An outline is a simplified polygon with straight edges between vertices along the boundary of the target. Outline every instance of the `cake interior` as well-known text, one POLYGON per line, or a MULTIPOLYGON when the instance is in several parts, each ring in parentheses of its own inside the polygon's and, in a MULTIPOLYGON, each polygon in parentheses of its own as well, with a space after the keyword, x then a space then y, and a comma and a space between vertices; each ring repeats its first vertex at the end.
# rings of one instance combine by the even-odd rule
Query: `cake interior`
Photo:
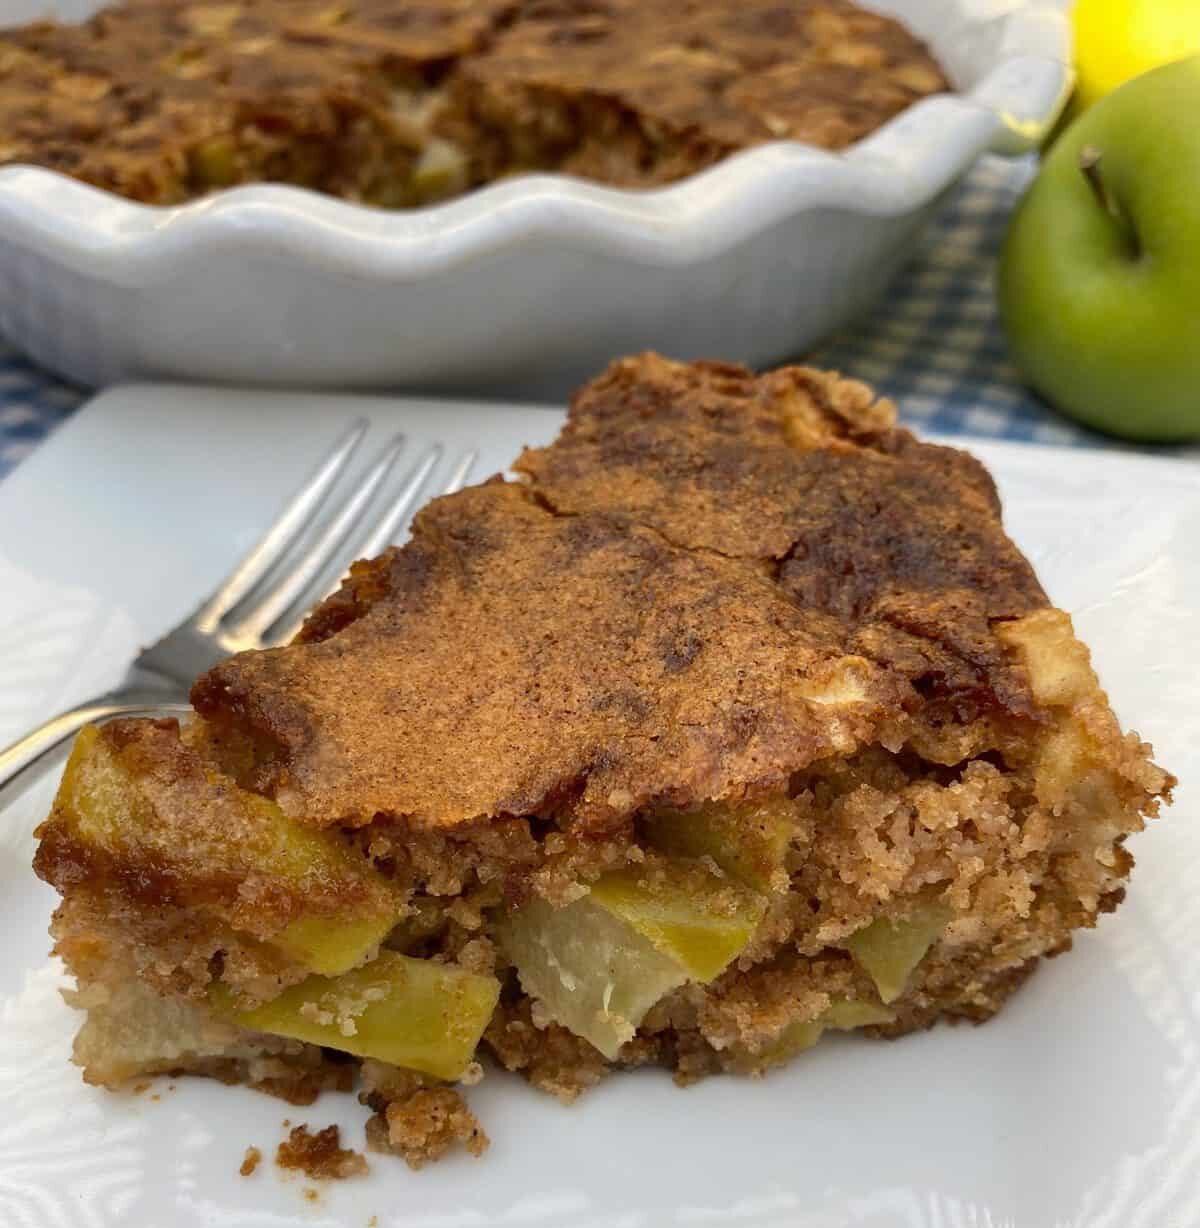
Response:
POLYGON ((1044 957, 1058 953, 1120 901, 1132 859, 1123 846, 1172 783, 1133 734, 1122 736, 1066 615, 1047 608, 994 628, 1039 705, 1030 717, 998 712, 954 722, 934 703, 884 722, 873 741, 812 762, 781 789, 680 807, 654 805, 602 830, 573 822, 570 805, 437 828, 382 814, 363 826, 311 829, 252 787, 264 749, 232 723, 124 721, 86 731, 78 742, 51 815, 41 828, 36 870, 64 894, 52 925, 56 948, 78 983, 69 1000, 86 1014, 74 1048, 86 1080, 112 1088, 158 1071, 216 1076, 307 1102, 323 1088, 356 1086, 372 1113, 370 1142, 418 1165, 460 1143, 478 1153, 487 1139, 461 1095, 491 1061, 568 1101, 616 1068, 665 1064, 682 1084, 719 1071, 759 1075, 807 1050, 832 1028, 891 1038, 945 1019, 986 1020, 1044 957))

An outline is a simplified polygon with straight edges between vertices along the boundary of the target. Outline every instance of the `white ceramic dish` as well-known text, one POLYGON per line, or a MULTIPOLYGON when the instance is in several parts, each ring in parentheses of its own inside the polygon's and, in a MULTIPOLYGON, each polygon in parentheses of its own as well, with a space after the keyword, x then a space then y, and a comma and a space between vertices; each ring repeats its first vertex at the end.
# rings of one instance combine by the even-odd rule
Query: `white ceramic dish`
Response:
MULTIPOLYGON (((495 1142, 482 1162, 458 1155, 417 1174, 377 1156, 370 1177, 325 1188, 312 1204, 267 1161, 251 1180, 236 1175, 247 1144, 273 1152, 285 1116, 320 1126, 337 1120, 361 1147, 364 1111, 348 1097, 328 1096, 302 1111, 254 1093, 197 1080, 160 1081, 152 1097, 114 1095, 85 1087, 67 1058, 75 1017, 58 999, 45 929, 56 896, 30 873, 31 829, 47 798, 30 798, 4 815, 0 831, 0 1223, 6 1228, 365 1228, 374 1214, 380 1228, 1191 1228, 1200 1222, 1200 903, 1200 828, 1191 819, 1200 759, 1200 474, 1193 466, 1124 455, 989 444, 974 448, 998 476, 1012 533, 1029 552, 1053 596, 1074 614, 1123 719, 1139 728, 1183 780, 1175 810, 1131 843, 1138 861, 1128 901, 1065 957, 1045 966, 998 1017, 981 1029, 941 1027, 890 1045, 839 1037, 762 1082, 715 1078, 683 1092, 652 1071, 614 1077, 569 1110, 506 1075, 490 1075, 470 1096, 495 1142)), ((0 486, 0 741, 40 713, 113 681, 130 652, 179 617, 249 543, 312 457, 365 403, 357 398, 169 389, 113 390, 81 411, 0 486)), ((523 443, 548 440, 560 422, 556 412, 379 399, 366 404, 380 438, 401 426, 416 446, 431 437, 482 452, 475 478, 502 467, 523 443)))
MULTIPOLYGON (((1069 84, 1069 36, 1059 0, 864 0, 869 6, 897 16, 929 42, 961 92, 925 100, 840 156, 790 142, 760 147, 668 189, 638 194, 548 175, 521 177, 431 209, 391 214, 280 186, 241 187, 177 209, 136 205, 38 168, 0 169, 0 330, 45 366, 85 385, 149 377, 323 386, 457 388, 540 396, 564 392, 618 354, 652 347, 682 358, 714 355, 761 365, 797 354, 870 303, 893 273, 944 192, 987 150, 1011 154, 1033 148, 1054 121, 1069 84)), ((54 5, 35 0, 0 0, 0 19, 17 22, 54 5)), ((57 10, 74 17, 93 4, 69 0, 57 10)))

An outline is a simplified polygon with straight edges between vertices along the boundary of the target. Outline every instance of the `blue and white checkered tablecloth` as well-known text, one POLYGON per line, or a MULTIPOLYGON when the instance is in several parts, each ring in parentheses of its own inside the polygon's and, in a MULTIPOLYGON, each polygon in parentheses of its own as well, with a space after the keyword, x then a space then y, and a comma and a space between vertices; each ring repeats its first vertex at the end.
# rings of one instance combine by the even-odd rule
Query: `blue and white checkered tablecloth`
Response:
POLYGON ((814 364, 839 369, 869 383, 897 401, 904 422, 920 431, 1054 445, 1129 450, 1175 457, 1200 458, 1200 445, 1158 446, 1133 444, 1096 433, 1057 413, 1021 381, 1008 356, 995 298, 995 267, 1009 216, 1037 169, 1033 156, 1014 160, 985 156, 954 192, 917 245, 912 258, 872 313, 807 356, 814 364))
POLYGON ((1009 215, 1035 170, 1033 159, 1009 160, 985 156, 953 194, 917 244, 913 257, 871 314, 807 356, 814 364, 839 369, 871 384, 897 402, 906 423, 924 431, 1063 445, 1097 445, 1099 437, 1059 416, 1022 383, 1008 359, 995 299, 995 264, 1009 215))
MULTIPOLYGON (((994 298, 994 266, 1006 220, 1033 171, 1032 159, 1013 161, 984 157, 953 194, 914 250, 912 259, 872 313, 849 330, 819 347, 806 360, 853 374, 895 399, 906 423, 925 431, 1061 445, 1116 447, 1121 445, 1071 424, 1023 386, 1008 361, 994 298)), ((66 418, 86 394, 39 370, 14 351, 0 344, 0 477, 66 418)), ((1154 449, 1179 455, 1180 449, 1154 449)))
POLYGON ((37 367, 5 342, 0 339, 0 478, 37 446, 57 425, 68 417, 87 395, 84 391, 63 383, 37 367))

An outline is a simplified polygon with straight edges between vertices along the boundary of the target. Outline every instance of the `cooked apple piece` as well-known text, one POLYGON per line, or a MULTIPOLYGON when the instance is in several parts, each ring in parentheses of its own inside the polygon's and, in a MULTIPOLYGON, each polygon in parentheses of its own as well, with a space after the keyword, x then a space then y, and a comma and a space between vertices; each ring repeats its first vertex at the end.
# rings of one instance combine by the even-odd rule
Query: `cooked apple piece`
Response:
POLYGON ((465 191, 468 184, 466 159, 462 151, 449 142, 438 138, 432 138, 428 143, 418 159, 412 173, 411 189, 416 203, 426 203, 442 199, 465 191))
POLYGON ((737 1064, 741 1069, 760 1070, 766 1066, 777 1065, 816 1045, 826 1030, 852 1030, 866 1026, 894 1022, 895 1014, 882 1004, 863 1000, 837 999, 820 1015, 813 1019, 794 1022, 783 1029, 777 1038, 764 1048, 754 1053, 743 1051, 737 1064))
POLYGON ((229 137, 213 137, 194 147, 189 154, 189 170, 196 187, 201 190, 223 187, 233 184, 237 177, 237 158, 234 143, 229 137))
POLYGON ((541 1000, 556 1021, 588 1040, 610 1060, 634 1034, 648 1010, 666 993, 690 980, 708 982, 718 975, 747 944, 766 907, 763 898, 712 874, 697 863, 671 861, 643 868, 614 871, 594 883, 588 896, 559 909, 536 899, 500 923, 500 939, 527 993, 541 1000))
POLYGON ((880 1003, 857 999, 839 999, 832 1002, 819 1018, 820 1023, 826 1028, 838 1030, 852 1030, 862 1027, 895 1022, 895 1013, 880 1003))
POLYGON ((495 978, 472 973, 456 966, 385 951, 368 964, 337 977, 312 976, 263 1005, 240 1011, 226 988, 217 985, 209 997, 217 1011, 246 1028, 305 1041, 366 1058, 372 1058, 443 1079, 457 1079, 468 1065, 498 1000, 500 985, 495 978))
POLYGON ((940 902, 919 903, 906 917, 894 921, 887 918, 880 918, 848 937, 844 943, 856 961, 873 980, 884 1004, 892 1002, 903 992, 910 975, 941 935, 952 916, 951 910, 940 902))
POLYGON ((499 936, 504 952, 517 968, 523 991, 542 1002, 554 1020, 594 1045, 606 1058, 614 1059, 622 1045, 632 1038, 648 1010, 666 993, 689 980, 682 966, 625 922, 588 896, 558 909, 536 898, 500 923, 499 936))
POLYGON ((273 944, 312 972, 327 976, 337 976, 358 966, 388 934, 394 923, 395 917, 390 913, 357 921, 311 917, 293 922, 271 940, 273 944))
POLYGON ((764 897, 727 880, 720 879, 698 864, 674 858, 666 862, 612 871, 592 885, 589 898, 625 923, 678 964, 689 979, 707 983, 719 975, 745 947, 767 908, 764 897))
POLYGON ((820 1019, 793 1022, 784 1029, 776 1039, 757 1053, 747 1054, 741 1064, 753 1068, 780 1064, 817 1044, 824 1032, 824 1026, 820 1019))
MULTIPOLYGON (((190 761, 186 766, 214 796, 214 823, 198 822, 175 806, 167 787, 152 774, 138 774, 98 727, 88 726, 78 735, 56 799, 51 821, 65 824, 77 840, 135 866, 144 863, 172 874, 183 886, 194 881, 203 895, 205 883, 215 880, 242 882, 254 875, 266 882, 282 882, 296 895, 319 887, 324 896, 341 902, 336 914, 301 916, 265 939, 312 972, 333 976, 357 965, 388 935, 401 909, 386 880, 331 833, 309 829, 287 818, 273 801, 241 789, 190 761)), ((210 902, 211 906, 238 929, 236 909, 210 902)))
POLYGON ((797 804, 791 799, 782 796, 770 800, 739 804, 711 803, 692 810, 663 809, 652 814, 645 822, 646 840, 656 849, 671 856, 696 858, 707 857, 728 874, 758 891, 770 891, 783 864, 789 843, 796 826, 797 804))
POLYGON ((135 1075, 167 1071, 205 1058, 246 1058, 258 1050, 232 1023, 189 999, 161 994, 140 981, 131 969, 111 985, 92 984, 64 993, 68 1002, 87 1013, 73 1044, 73 1060, 84 1069, 85 1082, 114 1088, 135 1075))

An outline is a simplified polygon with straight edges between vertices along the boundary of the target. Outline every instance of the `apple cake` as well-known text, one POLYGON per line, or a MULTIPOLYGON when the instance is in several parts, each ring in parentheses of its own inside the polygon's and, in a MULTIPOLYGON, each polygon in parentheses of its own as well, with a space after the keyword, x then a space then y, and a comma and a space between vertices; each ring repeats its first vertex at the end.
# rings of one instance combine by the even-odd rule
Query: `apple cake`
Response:
POLYGON ((63 895, 51 928, 84 1018, 73 1053, 87 1081, 111 1087, 153 1072, 192 1072, 251 1084, 299 1099, 359 1081, 373 1143, 418 1163, 459 1142, 478 1152, 487 1140, 461 1095, 489 1059, 568 1100, 613 1070, 662 1063, 683 1083, 720 1071, 762 1074, 840 1028, 891 1038, 945 1019, 986 1020, 1035 967, 1120 903, 1133 861, 1124 843, 1169 798, 1172 782, 1136 735, 1121 732, 1068 616, 1050 605, 1027 560, 1004 534, 994 483, 969 454, 917 441, 864 384, 802 366, 769 372, 647 355, 620 360, 576 395, 558 441, 520 456, 513 473, 429 503, 404 546, 359 564, 287 648, 238 654, 197 679, 188 721, 121 720, 80 734, 36 853, 35 870, 63 895))
POLYGON ((241 182, 282 181, 384 207, 414 207, 508 175, 533 170, 560 171, 627 187, 650 187, 690 174, 736 151, 770 140, 793 139, 836 150, 866 135, 913 102, 949 86, 927 49, 896 22, 841 0, 124 0, 79 25, 42 22, 0 32, 0 163, 40 164, 139 201, 168 205, 241 182))

